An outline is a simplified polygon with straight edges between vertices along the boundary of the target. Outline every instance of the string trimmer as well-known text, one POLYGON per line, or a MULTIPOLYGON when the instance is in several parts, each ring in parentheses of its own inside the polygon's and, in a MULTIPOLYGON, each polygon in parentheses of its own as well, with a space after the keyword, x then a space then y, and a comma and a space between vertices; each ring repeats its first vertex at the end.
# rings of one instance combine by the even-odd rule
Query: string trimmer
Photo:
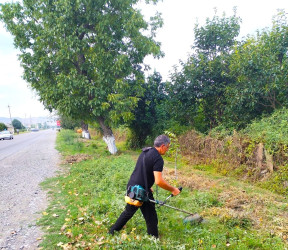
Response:
MULTIPOLYGON (((189 223, 193 224, 200 223, 203 221, 203 217, 201 216, 197 213, 192 213, 176 207, 171 206, 167 204, 165 204, 167 200, 174 196, 171 194, 163 201, 149 199, 149 201, 158 205, 167 207, 187 214, 189 215, 185 217, 183 221, 185 223, 189 223)), ((179 187, 180 192, 182 191, 182 187, 179 187)))

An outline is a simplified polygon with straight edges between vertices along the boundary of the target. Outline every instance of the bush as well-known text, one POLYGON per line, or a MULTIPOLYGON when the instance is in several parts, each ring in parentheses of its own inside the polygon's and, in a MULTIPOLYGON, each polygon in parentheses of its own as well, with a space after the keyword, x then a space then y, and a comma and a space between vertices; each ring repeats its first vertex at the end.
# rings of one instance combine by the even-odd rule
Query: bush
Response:
POLYGON ((268 189, 279 194, 287 195, 288 193, 288 163, 287 165, 279 167, 279 169, 275 172, 272 175, 269 179, 263 182, 258 183, 258 186, 268 189))
POLYGON ((288 190, 287 174, 288 154, 288 109, 282 109, 276 111, 269 117, 262 118, 260 121, 256 121, 240 132, 233 131, 223 126, 219 126, 215 128, 207 135, 202 134, 193 130, 184 134, 179 137, 180 150, 183 155, 188 156, 190 161, 195 165, 200 165, 202 170, 204 165, 209 165, 209 170, 211 165, 215 171, 223 175, 232 176, 249 181, 254 182, 263 187, 279 194, 285 194, 288 190))
POLYGON ((4 123, 0 123, 0 131, 8 129, 7 128, 7 127, 4 123))
POLYGON ((263 117, 260 121, 255 121, 244 130, 242 131, 255 141, 264 143, 266 149, 270 151, 271 154, 275 153, 285 145, 286 149, 288 146, 288 108, 284 108, 276 111, 269 117, 263 117))
POLYGON ((76 128, 77 127, 81 127, 81 122, 80 120, 76 120, 66 116, 62 116, 60 117, 61 123, 61 127, 64 129, 68 129, 72 130, 76 128))
POLYGON ((14 127, 16 129, 21 129, 25 128, 19 120, 15 119, 12 121, 13 128, 14 127))
POLYGON ((233 135, 233 129, 231 128, 227 128, 227 127, 223 125, 220 125, 210 130, 209 135, 210 133, 211 137, 219 139, 224 139, 225 137, 233 135))

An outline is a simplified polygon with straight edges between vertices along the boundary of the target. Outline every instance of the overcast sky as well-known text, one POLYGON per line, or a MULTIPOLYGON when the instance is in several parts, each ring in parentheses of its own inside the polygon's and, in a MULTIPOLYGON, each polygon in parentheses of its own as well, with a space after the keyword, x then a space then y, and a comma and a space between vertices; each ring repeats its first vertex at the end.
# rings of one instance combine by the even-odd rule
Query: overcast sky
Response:
MULTIPOLYGON (((244 37, 249 34, 253 34, 257 29, 270 28, 272 24, 272 17, 277 13, 277 9, 284 9, 288 13, 288 0, 274 0, 270 1, 256 0, 203 0, 199 1, 189 0, 164 0, 155 6, 142 8, 145 16, 153 15, 156 10, 162 13, 164 21, 164 27, 158 31, 156 40, 161 42, 165 57, 159 60, 148 58, 145 62, 152 66, 152 73, 154 69, 161 73, 163 80, 168 80, 169 74, 173 66, 178 64, 179 60, 186 60, 194 39, 193 34, 194 25, 198 21, 202 25, 206 19, 214 16, 214 9, 217 8, 217 14, 221 16, 224 11, 227 17, 233 15, 233 7, 236 6, 238 15, 242 20, 240 37, 244 37)), ((8 105, 12 107, 10 108, 12 117, 19 117, 23 118, 27 117, 46 116, 49 114, 40 103, 35 93, 29 88, 27 83, 22 78, 22 71, 17 56, 18 51, 14 49, 12 37, 6 31, 1 22, 0 25, 0 117, 9 117, 9 112, 8 105)), ((0 0, 0 3, 7 2, 13 2, 6 0, 0 0)))

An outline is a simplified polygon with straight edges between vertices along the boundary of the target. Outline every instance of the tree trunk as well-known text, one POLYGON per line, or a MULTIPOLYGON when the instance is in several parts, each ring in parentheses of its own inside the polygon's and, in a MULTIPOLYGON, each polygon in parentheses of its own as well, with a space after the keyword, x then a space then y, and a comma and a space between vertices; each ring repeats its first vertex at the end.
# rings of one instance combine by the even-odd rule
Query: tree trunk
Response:
POLYGON ((98 120, 99 123, 103 134, 103 139, 107 145, 108 147, 109 152, 112 154, 116 154, 117 152, 117 148, 115 142, 115 138, 110 127, 105 124, 104 119, 103 117, 99 117, 98 120))
POLYGON ((82 137, 87 139, 91 139, 90 132, 89 134, 88 128, 88 124, 87 124, 83 121, 81 121, 82 135, 82 137))

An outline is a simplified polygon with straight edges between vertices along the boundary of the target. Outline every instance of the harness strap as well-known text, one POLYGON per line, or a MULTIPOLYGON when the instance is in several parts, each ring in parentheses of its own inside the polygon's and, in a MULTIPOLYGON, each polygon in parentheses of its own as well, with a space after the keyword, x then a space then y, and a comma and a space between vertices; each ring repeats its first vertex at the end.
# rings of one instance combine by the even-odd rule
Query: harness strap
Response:
POLYGON ((146 152, 147 152, 153 147, 147 147, 149 148, 144 148, 143 151, 144 155, 143 156, 143 165, 142 170, 144 178, 145 186, 146 194, 149 201, 149 196, 148 183, 147 178, 146 167, 145 162, 146 152))
POLYGON ((145 162, 145 158, 146 154, 144 151, 143 162, 143 166, 142 170, 144 178, 145 184, 145 188, 147 197, 148 199, 148 187, 147 176, 145 162))

